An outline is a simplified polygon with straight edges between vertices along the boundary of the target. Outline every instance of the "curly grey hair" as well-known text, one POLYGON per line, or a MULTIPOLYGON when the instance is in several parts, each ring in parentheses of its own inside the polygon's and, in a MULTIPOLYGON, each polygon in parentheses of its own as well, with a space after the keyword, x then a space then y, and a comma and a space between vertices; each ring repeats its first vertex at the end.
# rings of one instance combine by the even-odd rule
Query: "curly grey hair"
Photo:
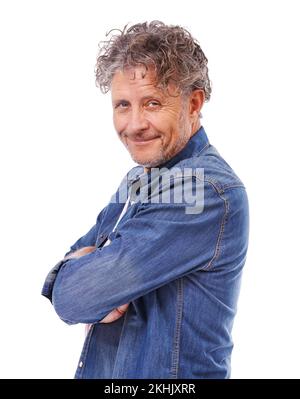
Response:
POLYGON ((150 66, 154 67, 158 86, 167 89, 168 85, 171 81, 175 82, 181 93, 188 94, 197 89, 202 89, 205 94, 205 100, 208 101, 211 94, 211 84, 208 74, 207 59, 199 44, 185 28, 179 26, 167 25, 159 21, 154 21, 136 24, 130 27, 126 25, 123 30, 113 29, 105 35, 108 36, 113 32, 117 30, 118 34, 113 34, 109 40, 100 42, 95 70, 96 78, 96 84, 104 94, 110 90, 111 82, 115 72, 128 67, 135 67, 143 64, 147 70, 150 66))

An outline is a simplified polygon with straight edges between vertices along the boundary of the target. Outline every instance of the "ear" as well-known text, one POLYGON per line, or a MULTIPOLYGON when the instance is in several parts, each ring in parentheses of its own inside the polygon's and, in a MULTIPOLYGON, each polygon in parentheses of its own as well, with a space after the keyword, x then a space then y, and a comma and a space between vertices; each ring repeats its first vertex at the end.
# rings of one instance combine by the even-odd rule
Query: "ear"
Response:
POLYGON ((198 119, 201 110, 205 100, 205 95, 204 91, 200 89, 197 89, 192 91, 189 98, 189 114, 192 120, 198 119))

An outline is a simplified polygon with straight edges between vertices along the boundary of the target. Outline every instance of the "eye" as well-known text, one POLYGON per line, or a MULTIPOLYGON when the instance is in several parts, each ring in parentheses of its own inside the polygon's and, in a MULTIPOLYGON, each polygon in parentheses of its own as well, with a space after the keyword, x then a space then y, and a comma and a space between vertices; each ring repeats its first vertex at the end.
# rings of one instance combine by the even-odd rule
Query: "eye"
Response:
POLYGON ((147 107, 152 108, 156 108, 160 106, 160 103, 159 102, 155 100, 152 100, 147 103, 147 107))
POLYGON ((128 107, 129 103, 126 101, 121 101, 117 103, 116 102, 115 109, 119 108, 120 109, 126 109, 128 107))

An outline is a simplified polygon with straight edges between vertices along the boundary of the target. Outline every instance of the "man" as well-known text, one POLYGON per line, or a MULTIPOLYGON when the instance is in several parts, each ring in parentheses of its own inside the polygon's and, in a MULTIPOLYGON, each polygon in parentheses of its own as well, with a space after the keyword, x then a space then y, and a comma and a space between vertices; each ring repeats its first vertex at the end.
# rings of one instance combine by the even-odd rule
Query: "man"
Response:
POLYGON ((200 121, 202 105, 210 98, 211 91, 206 58, 199 45, 185 29, 153 21, 132 26, 114 35, 100 47, 96 68, 96 82, 103 92, 111 91, 114 123, 118 136, 138 166, 128 172, 110 202, 98 215, 96 223, 87 234, 79 239, 65 256, 50 272, 45 281, 42 294, 50 299, 59 317, 68 324, 83 323, 90 325, 76 372, 76 378, 229 378, 232 343, 231 332, 237 305, 242 270, 245 262, 248 242, 248 202, 244 185, 210 142, 200 121))

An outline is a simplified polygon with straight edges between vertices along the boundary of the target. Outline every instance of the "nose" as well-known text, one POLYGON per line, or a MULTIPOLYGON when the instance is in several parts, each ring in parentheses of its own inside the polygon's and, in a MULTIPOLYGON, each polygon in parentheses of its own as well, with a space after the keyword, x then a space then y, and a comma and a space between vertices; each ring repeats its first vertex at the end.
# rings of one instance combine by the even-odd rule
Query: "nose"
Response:
POLYGON ((148 129, 149 125, 149 123, 145 116, 143 112, 144 111, 139 108, 135 108, 137 109, 132 109, 129 115, 128 116, 129 118, 127 127, 127 131, 128 135, 136 135, 148 129))

